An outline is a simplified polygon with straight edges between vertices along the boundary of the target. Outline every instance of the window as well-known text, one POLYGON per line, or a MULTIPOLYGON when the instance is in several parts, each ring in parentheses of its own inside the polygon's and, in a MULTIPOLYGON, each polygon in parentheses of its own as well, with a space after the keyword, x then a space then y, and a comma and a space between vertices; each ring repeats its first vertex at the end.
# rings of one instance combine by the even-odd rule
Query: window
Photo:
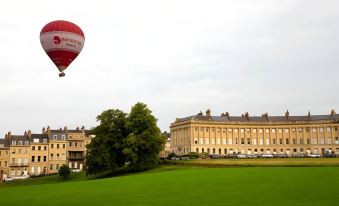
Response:
POLYGON ((209 132, 209 128, 206 128, 206 132, 209 132))
POLYGON ((232 133, 232 129, 230 128, 228 129, 229 133, 232 133))
POLYGON ((50 159, 53 160, 53 153, 50 154, 50 159))
POLYGON ((16 145, 16 141, 12 141, 12 145, 16 145))
POLYGON ((212 128, 212 132, 215 132, 215 130, 216 129, 212 128))
POLYGON ((45 155, 43 158, 44 163, 45 162, 47 161, 47 157, 45 155))
POLYGON ((51 144, 51 149, 53 149, 54 148, 54 144, 51 144))
POLYGON ((221 130, 224 132, 222 133, 226 133, 226 129, 221 130))
POLYGON ((275 132, 276 134, 276 129, 274 127, 272 130, 273 135, 275 132))
POLYGON ((23 141, 22 143, 22 141, 18 141, 18 145, 21 146, 22 146, 23 141))
POLYGON ((247 133, 250 133, 251 131, 250 127, 249 129, 248 127, 246 130, 247 133))
POLYGON ((327 144, 332 144, 332 138, 330 137, 328 137, 328 141, 327 144))
POLYGON ((57 153, 57 160, 59 160, 59 153, 57 153))
POLYGON ((284 129, 280 128, 278 129, 279 133, 282 133, 284 131, 282 130, 284 129))
POLYGON ((303 128, 298 128, 299 133, 300 132, 303 132, 303 128))
POLYGON ((266 133, 270 133, 270 129, 267 129, 266 127, 265 131, 266 133))
POLYGON ((242 127, 240 130, 241 134, 245 133, 244 132, 244 129, 242 127))
POLYGON ((293 139, 292 141, 293 143, 291 144, 296 144, 296 139, 293 139))
POLYGON ((238 129, 234 129, 234 133, 238 133, 238 129))
POLYGON ((250 139, 251 138, 247 138, 247 144, 251 144, 250 139))
POLYGON ((335 137, 335 144, 339 144, 339 137, 335 137))
POLYGON ((317 132, 317 128, 312 128, 312 132, 315 133, 317 132))
POLYGON ((266 145, 269 145, 270 144, 270 140, 268 139, 266 139, 266 145))
POLYGON ((292 132, 296 132, 296 128, 292 128, 292 132))
POLYGON ((253 144, 256 145, 257 145, 257 139, 253 139, 253 144))
POLYGON ((55 144, 58 146, 55 148, 59 149, 59 144, 55 144))
POLYGON ((285 128, 285 133, 289 133, 289 129, 287 128, 285 128))
POLYGON ((198 140, 196 139, 194 139, 194 144, 198 144, 198 140))
POLYGON ((272 140, 272 144, 276 144, 276 139, 274 137, 272 140))
POLYGON ((57 139, 57 135, 53 135, 53 140, 56 140, 57 139))
POLYGON ((38 162, 42 161, 41 160, 41 156, 38 156, 38 162))
POLYGON ((215 139, 213 137, 211 140, 211 144, 215 144, 215 139))
POLYGON ((259 140, 259 145, 263 145, 263 139, 261 137, 259 140))
POLYGON ((34 151, 35 150, 35 146, 32 146, 32 150, 34 151))
POLYGON ((41 146, 38 146, 38 151, 40 151, 41 150, 41 146))
POLYGON ((53 170, 53 164, 50 164, 50 170, 53 170))
POLYGON ((254 132, 252 133, 256 133, 257 131, 258 130, 254 128, 252 131, 254 132))
POLYGON ((18 153, 21 154, 22 152, 22 150, 20 149, 18 149, 18 153))
POLYGON ((313 138, 313 144, 318 144, 317 138, 313 138))
POLYGON ((281 137, 279 140, 279 144, 283 144, 283 141, 281 137))
POLYGON ((290 139, 286 138, 286 144, 289 144, 289 140, 290 139))
POLYGON ((46 151, 47 150, 47 146, 44 146, 44 151, 46 151))
POLYGON ((334 127, 334 130, 337 131, 338 131, 338 127, 334 127))
POLYGON ((75 143, 75 147, 78 147, 78 145, 76 141, 75 143))
POLYGON ((263 133, 263 129, 259 129, 259 132, 260 134, 263 133))
MULTIPOLYGON (((200 128, 200 131, 203 132, 205 130, 202 128, 200 128)), ((70 136, 69 136, 70 138, 72 137, 70 136)))
POLYGON ((203 139, 204 138, 200 138, 200 144, 203 145, 204 144, 203 139))
POLYGON ((303 139, 300 139, 300 144, 304 144, 304 143, 303 139))
POLYGON ((72 142, 69 142, 69 147, 72 147, 72 142))
POLYGON ((306 127, 306 132, 310 133, 308 132, 310 132, 310 128, 308 127, 306 127))
POLYGON ((329 127, 327 127, 326 130, 327 132, 331 132, 331 128, 329 127))
POLYGON ((25 145, 28 146, 29 145, 29 141, 25 141, 25 145))
POLYGON ((307 139, 307 144, 310 144, 310 139, 307 139))
POLYGON ((35 162, 35 156, 32 156, 31 159, 32 162, 35 162))
POLYGON ((324 132, 324 128, 322 127, 319 128, 320 132, 324 132))
POLYGON ((62 140, 65 140, 66 138, 66 136, 64 135, 62 135, 62 140))
POLYGON ((47 143, 47 139, 43 139, 43 143, 47 143))
POLYGON ((320 144, 324 144, 324 137, 321 137, 320 140, 320 144))
POLYGON ((209 144, 209 139, 207 137, 205 140, 205 144, 209 144))
POLYGON ((241 138, 241 143, 243 146, 244 142, 244 138, 241 138))
POLYGON ((56 170, 59 170, 59 164, 56 164, 56 170))

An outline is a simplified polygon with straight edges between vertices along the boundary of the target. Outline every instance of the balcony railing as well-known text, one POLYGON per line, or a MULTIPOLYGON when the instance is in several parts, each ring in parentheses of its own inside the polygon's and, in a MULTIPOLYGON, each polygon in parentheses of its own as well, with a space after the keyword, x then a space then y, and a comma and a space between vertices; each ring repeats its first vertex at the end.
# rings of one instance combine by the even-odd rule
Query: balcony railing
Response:
POLYGON ((69 156, 68 159, 73 160, 82 160, 86 157, 82 156, 69 156))
POLYGON ((18 166, 16 167, 24 166, 28 166, 28 163, 11 163, 10 165, 11 167, 15 167, 18 166))

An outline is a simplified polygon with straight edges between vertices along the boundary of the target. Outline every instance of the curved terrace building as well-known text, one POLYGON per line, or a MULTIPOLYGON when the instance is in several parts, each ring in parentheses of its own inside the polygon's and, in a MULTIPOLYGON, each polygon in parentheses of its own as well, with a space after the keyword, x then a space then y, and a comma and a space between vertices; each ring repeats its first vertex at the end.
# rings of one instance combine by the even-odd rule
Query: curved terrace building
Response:
POLYGON ((171 147, 176 154, 185 154, 192 152, 226 155, 231 154, 256 154, 260 155, 267 154, 285 155, 289 156, 303 154, 317 154, 322 155, 327 152, 339 154, 339 136, 338 132, 339 120, 339 116, 333 109, 329 115, 312 115, 309 113, 305 116, 290 116, 288 110, 284 116, 269 116, 266 112, 260 116, 251 116, 247 113, 240 116, 230 116, 228 112, 223 113, 219 116, 212 116, 210 110, 207 110, 205 115, 201 112, 196 115, 183 118, 177 118, 175 122, 171 124, 170 128, 171 132, 171 147))

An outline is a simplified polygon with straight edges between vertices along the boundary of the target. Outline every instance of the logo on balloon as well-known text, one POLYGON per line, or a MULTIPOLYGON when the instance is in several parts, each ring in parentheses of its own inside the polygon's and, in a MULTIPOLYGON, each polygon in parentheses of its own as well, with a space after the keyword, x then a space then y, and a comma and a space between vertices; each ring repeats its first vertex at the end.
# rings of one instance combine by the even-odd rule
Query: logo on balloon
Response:
POLYGON ((59 43, 60 45, 61 40, 59 36, 54 36, 54 43, 58 45, 59 43))

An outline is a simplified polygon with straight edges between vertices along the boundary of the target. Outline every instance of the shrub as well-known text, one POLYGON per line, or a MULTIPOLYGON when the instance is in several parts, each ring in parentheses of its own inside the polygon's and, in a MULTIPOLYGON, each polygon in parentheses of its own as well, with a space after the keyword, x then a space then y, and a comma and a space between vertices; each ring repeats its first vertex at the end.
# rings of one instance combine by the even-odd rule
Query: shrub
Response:
POLYGON ((66 165, 62 165, 59 169, 59 176, 63 177, 63 179, 67 179, 69 176, 71 172, 70 168, 68 168, 70 167, 66 165))

